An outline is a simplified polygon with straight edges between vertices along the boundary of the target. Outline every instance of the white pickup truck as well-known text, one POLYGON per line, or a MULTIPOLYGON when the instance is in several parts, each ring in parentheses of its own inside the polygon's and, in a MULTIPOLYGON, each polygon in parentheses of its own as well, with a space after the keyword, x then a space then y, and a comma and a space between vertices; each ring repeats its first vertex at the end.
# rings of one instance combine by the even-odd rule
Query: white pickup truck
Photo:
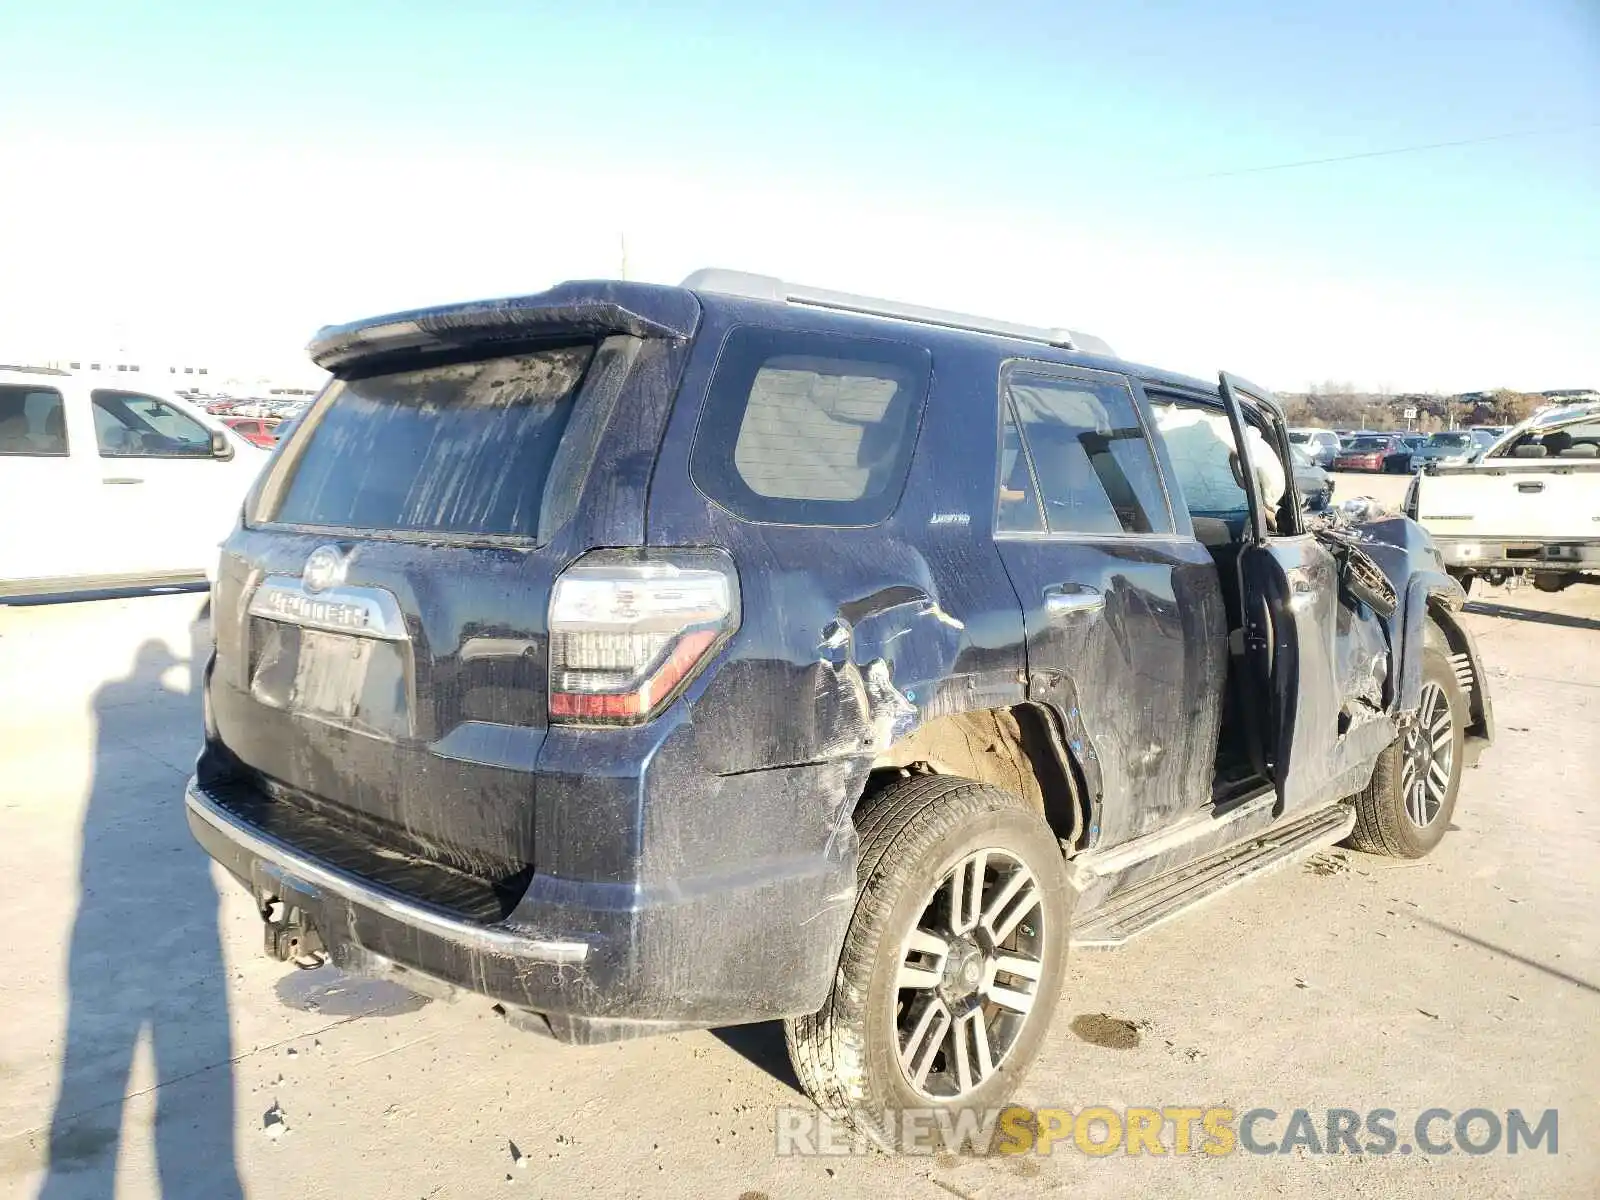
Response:
POLYGON ((0 597, 202 581, 215 569, 219 544, 234 524, 245 494, 269 455, 184 399, 121 382, 59 371, 0 367, 0 597))
POLYGON ((1479 576, 1494 584, 1524 572, 1540 590, 1558 591, 1576 582, 1600 582, 1600 404, 1546 410, 1512 429, 1474 462, 1455 466, 1428 466, 1414 478, 1405 498, 1404 512, 1429 530, 1450 572, 1466 585, 1479 576))

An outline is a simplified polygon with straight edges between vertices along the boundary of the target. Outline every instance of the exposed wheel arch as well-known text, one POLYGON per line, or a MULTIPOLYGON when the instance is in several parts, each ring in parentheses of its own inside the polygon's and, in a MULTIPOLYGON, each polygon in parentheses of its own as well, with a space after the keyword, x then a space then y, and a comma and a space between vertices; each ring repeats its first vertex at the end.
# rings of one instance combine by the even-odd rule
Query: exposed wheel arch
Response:
POLYGON ((997 786, 1020 796, 1043 817, 1067 853, 1079 847, 1088 825, 1086 795, 1081 769, 1073 759, 1049 710, 1039 704, 1028 703, 949 714, 924 723, 876 756, 862 800, 893 780, 917 773, 957 776, 997 786))

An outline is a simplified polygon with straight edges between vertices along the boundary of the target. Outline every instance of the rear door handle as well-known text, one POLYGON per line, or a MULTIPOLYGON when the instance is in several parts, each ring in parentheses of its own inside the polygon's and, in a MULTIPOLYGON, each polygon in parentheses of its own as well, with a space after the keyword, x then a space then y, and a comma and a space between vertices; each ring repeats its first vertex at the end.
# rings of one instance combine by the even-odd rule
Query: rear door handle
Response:
POLYGON ((1541 481, 1528 481, 1526 482, 1518 482, 1515 486, 1520 493, 1538 493, 1543 491, 1545 484, 1541 481))
POLYGON ((1046 610, 1051 619, 1077 614, 1095 613, 1103 610, 1105 603, 1104 595, 1092 587, 1084 587, 1068 590, 1058 587, 1047 589, 1045 596, 1046 610))
POLYGON ((102 483, 108 485, 130 485, 141 484, 145 481, 141 478, 129 477, 103 477, 102 483))

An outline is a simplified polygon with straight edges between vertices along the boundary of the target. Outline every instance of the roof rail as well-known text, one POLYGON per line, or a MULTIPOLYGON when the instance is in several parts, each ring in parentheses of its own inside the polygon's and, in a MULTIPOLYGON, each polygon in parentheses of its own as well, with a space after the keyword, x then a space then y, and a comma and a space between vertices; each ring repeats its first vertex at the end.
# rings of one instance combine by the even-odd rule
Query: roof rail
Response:
POLYGON ((862 315, 879 316, 950 329, 986 333, 1065 349, 1115 357, 1115 352, 1102 338, 1070 329, 1037 327, 791 283, 772 276, 715 268, 695 270, 681 284, 685 289, 780 303, 789 303, 862 315))

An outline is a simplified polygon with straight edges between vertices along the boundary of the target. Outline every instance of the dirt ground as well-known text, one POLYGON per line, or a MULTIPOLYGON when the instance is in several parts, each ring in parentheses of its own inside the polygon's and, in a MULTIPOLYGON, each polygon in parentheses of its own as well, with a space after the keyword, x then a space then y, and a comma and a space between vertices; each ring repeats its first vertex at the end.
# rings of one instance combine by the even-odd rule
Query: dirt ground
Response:
MULTIPOLYGON (((1337 850, 1237 889, 1113 953, 1075 955, 1062 1009, 1020 1098, 1034 1107, 1139 1106, 1396 1109, 1402 1125, 1425 1108, 1559 1111, 1559 1151, 1485 1154, 1088 1157, 1068 1147, 1047 1158, 800 1158, 775 1155, 775 1110, 802 1105, 775 1026, 678 1035, 621 1045, 572 1049, 511 1029, 479 999, 426 1002, 391 986, 288 968, 264 958, 251 899, 190 843, 180 797, 199 728, 192 643, 204 597, 181 595, 0 609, 0 903, 11 948, 0 1001, 0 1196, 255 1197, 699 1196, 743 1200, 785 1197, 1236 1196, 1596 1196, 1600 1185, 1600 586, 1546 596, 1528 589, 1475 592, 1469 614, 1492 684, 1501 740, 1466 777, 1452 832, 1429 860, 1405 864, 1337 850)), ((1381 489, 1342 477, 1341 498, 1381 489)))

